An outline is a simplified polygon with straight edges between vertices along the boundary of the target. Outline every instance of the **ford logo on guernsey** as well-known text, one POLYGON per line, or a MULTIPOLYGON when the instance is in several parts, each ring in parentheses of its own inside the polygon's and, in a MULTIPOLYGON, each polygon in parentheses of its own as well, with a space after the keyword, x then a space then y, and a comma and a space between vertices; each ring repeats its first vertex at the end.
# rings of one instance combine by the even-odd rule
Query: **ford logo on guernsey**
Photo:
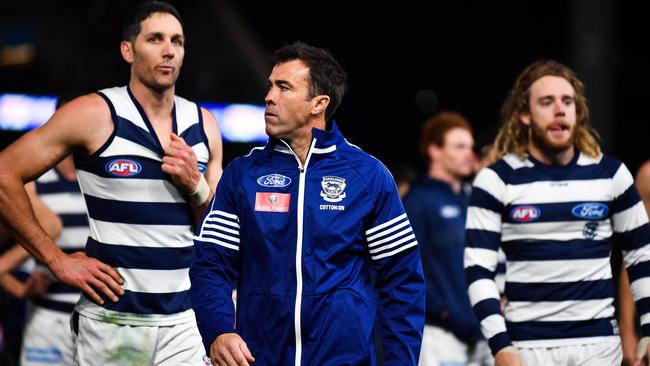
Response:
POLYGON ((608 207, 606 204, 595 202, 585 203, 579 204, 573 207, 571 211, 573 215, 579 218, 591 220, 595 220, 602 219, 607 217, 608 211, 608 207))
POLYGON ((522 206, 518 206, 513 208, 510 215, 513 220, 519 222, 530 222, 538 219, 541 213, 541 210, 535 206, 529 205, 522 206))
POLYGON ((267 187, 285 187, 291 184, 292 180, 288 177, 283 175, 277 174, 271 174, 262 176, 257 179, 257 183, 262 186, 267 187))
POLYGON ((107 172, 114 176, 121 177, 127 177, 139 174, 141 171, 141 165, 136 161, 129 159, 118 159, 110 161, 105 168, 107 172))

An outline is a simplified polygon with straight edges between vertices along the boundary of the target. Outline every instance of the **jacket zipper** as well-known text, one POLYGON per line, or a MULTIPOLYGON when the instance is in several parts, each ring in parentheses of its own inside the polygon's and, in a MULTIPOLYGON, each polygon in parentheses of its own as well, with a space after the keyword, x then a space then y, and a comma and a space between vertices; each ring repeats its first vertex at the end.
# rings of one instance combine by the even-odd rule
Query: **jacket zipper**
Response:
POLYGON ((301 332, 301 313, 302 291, 302 252, 303 230, 304 202, 304 195, 306 172, 312 152, 316 142, 316 138, 313 138, 310 146, 304 167, 300 160, 291 148, 286 142, 282 141, 289 149, 296 159, 300 173, 299 176, 299 188, 297 206, 297 228, 296 251, 296 295, 294 313, 294 323, 296 343, 295 366, 301 366, 302 347, 301 332))

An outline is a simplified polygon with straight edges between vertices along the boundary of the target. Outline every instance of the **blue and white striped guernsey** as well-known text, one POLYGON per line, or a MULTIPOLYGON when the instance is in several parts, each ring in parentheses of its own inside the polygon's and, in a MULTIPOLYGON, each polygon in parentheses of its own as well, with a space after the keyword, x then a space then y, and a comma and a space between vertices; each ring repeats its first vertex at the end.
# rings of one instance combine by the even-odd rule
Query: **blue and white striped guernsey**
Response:
MULTIPOLYGON (((106 298, 103 305, 97 305, 83 296, 75 310, 84 315, 98 320, 119 324, 164 326, 190 321, 193 316, 189 294, 190 283, 188 273, 193 251, 192 210, 169 177, 162 172, 161 167, 164 150, 142 108, 127 87, 100 90, 99 94, 109 105, 114 125, 114 133, 102 147, 91 156, 75 156, 78 179, 88 208, 90 233, 86 247, 86 253, 116 268, 124 280, 125 293, 116 304, 106 298)), ((197 155, 200 171, 204 172, 210 156, 208 141, 204 131, 200 106, 175 95, 172 116, 174 133, 182 137, 197 155)))
MULTIPOLYGON (((77 181, 66 178, 53 168, 45 173, 36 180, 36 190, 41 200, 55 213, 62 219, 63 229, 61 235, 57 238, 56 243, 64 252, 69 253, 83 251, 89 233, 86 206, 80 191, 77 181)), ((46 293, 39 297, 31 299, 34 304, 48 309, 67 313, 71 313, 74 308, 74 304, 79 300, 80 293, 78 289, 55 280, 48 288, 46 293)))
POLYGON ((614 318, 612 273, 610 267, 611 244, 614 239, 620 240, 644 334, 650 336, 650 229, 647 216, 630 173, 623 163, 608 156, 593 158, 578 152, 568 166, 547 166, 532 158, 521 159, 512 153, 480 172, 475 181, 466 226, 465 264, 471 303, 494 353, 511 344, 520 347, 549 347, 593 343, 618 337, 617 325, 614 318), (507 260, 505 295, 508 299, 504 318, 499 311, 499 295, 494 280, 499 245, 504 249, 507 260))

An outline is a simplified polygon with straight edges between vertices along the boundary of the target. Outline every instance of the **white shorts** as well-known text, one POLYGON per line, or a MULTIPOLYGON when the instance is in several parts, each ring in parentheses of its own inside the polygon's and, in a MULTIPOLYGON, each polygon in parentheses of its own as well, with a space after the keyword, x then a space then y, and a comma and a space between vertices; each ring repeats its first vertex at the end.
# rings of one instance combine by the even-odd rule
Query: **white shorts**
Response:
POLYGON ((94 366, 98 365, 107 366, 138 365, 175 366, 211 366, 210 361, 205 352, 195 319, 189 322, 168 326, 140 326, 120 325, 98 321, 74 312, 72 321, 74 345, 74 357, 75 365, 82 366, 94 366))
POLYGON ((73 365, 73 345, 72 336, 69 325, 70 321, 70 314, 41 307, 29 303, 28 312, 23 338, 23 343, 21 353, 21 366, 52 365, 73 365))
POLYGON ((419 361, 419 366, 483 366, 494 365, 494 361, 486 341, 478 342, 475 347, 468 347, 468 345, 461 341, 452 333, 443 328, 430 325, 425 325, 423 335, 421 351, 419 361))
POLYGON ((622 359, 621 345, 619 340, 614 339, 595 343, 580 345, 563 346, 547 348, 517 348, 524 359, 525 366, 559 365, 576 366, 604 366, 621 365, 622 359))

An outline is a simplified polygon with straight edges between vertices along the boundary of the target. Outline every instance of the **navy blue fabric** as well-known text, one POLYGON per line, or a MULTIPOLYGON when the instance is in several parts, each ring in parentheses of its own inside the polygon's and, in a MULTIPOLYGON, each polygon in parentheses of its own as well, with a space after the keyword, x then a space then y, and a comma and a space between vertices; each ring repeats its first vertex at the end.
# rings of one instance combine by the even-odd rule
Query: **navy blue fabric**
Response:
POLYGON ((404 205, 419 243, 424 273, 427 285, 426 320, 428 324, 439 326, 453 333, 461 340, 467 343, 472 343, 482 339, 479 323, 472 311, 468 295, 463 262, 464 255, 465 223, 468 201, 468 197, 465 193, 456 194, 447 183, 431 178, 423 177, 412 184, 409 192, 404 198, 404 205))
MULTIPOLYGON (((196 229, 195 256, 190 270, 192 303, 206 350, 219 334, 237 331, 246 342, 260 365, 294 365, 296 355, 294 318, 299 317, 301 327, 302 365, 375 365, 373 333, 376 317, 380 323, 386 365, 417 365, 424 320, 425 288, 417 246, 400 248, 410 242, 396 243, 389 251, 379 242, 377 253, 371 253, 364 232, 405 214, 394 181, 381 163, 355 147, 348 145, 335 127, 331 133, 313 129, 317 148, 324 149, 336 146, 336 150, 325 153, 312 153, 304 175, 304 204, 302 246, 302 290, 300 314, 295 314, 297 288, 296 257, 298 230, 297 221, 301 172, 294 156, 275 150, 276 146, 285 147, 281 141, 271 139, 265 148, 234 160, 224 171, 208 214, 219 212, 237 216, 240 243, 219 244, 214 236, 202 236, 202 228, 196 229), (255 211, 257 193, 272 193, 290 195, 286 212, 255 211), (345 187, 330 201, 324 200, 324 177, 345 178, 345 187), (265 186, 257 180, 271 174, 283 175, 286 185, 265 186), (232 282, 238 283, 236 320, 230 292, 232 282), (403 251, 391 255, 396 248, 403 251), (374 271, 376 279, 370 280, 374 271)), ((408 224, 393 233, 409 228, 408 224)), ((382 234, 381 228, 372 234, 382 234)))

